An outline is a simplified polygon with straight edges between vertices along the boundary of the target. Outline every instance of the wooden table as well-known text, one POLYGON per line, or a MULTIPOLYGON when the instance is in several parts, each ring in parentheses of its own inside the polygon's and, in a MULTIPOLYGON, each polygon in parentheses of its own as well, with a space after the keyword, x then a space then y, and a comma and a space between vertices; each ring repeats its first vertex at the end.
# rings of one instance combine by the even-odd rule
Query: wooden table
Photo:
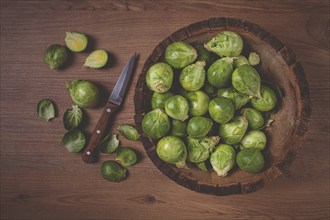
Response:
MULTIPOLYGON (((183 219, 329 219, 329 0, 294 1, 160 1, 145 0, 129 1, 101 1, 1 0, 1 7, 1 200, 1 219, 183 219), (103 160, 114 159, 114 155, 102 155, 99 162, 95 164, 86 164, 81 161, 81 154, 70 154, 60 143, 65 130, 61 121, 65 110, 73 105, 65 86, 67 81, 75 79, 86 79, 94 81, 110 92, 125 63, 136 50, 140 55, 137 70, 122 111, 116 117, 112 131, 117 133, 116 128, 121 123, 134 123, 133 93, 138 76, 147 57, 159 42, 178 29, 189 24, 212 17, 236 17, 256 23, 274 34, 286 45, 294 50, 298 60, 302 63, 309 85, 313 111, 306 139, 290 169, 282 176, 255 193, 220 197, 198 193, 185 188, 172 181, 161 173, 148 158, 141 143, 129 141, 120 138, 122 145, 129 146, 137 150, 140 155, 139 163, 129 168, 129 177, 121 183, 106 182, 100 175, 100 165, 103 160), (83 69, 82 65, 88 52, 74 54, 71 65, 60 71, 51 71, 43 62, 43 55, 47 46, 55 43, 64 44, 65 31, 81 31, 89 35, 92 48, 102 48, 110 52, 110 66, 105 69, 83 69), (57 117, 49 122, 42 121, 35 112, 39 99, 50 98, 56 103, 57 117)), ((90 134, 103 109, 99 108, 85 110, 88 117, 84 131, 90 134)))

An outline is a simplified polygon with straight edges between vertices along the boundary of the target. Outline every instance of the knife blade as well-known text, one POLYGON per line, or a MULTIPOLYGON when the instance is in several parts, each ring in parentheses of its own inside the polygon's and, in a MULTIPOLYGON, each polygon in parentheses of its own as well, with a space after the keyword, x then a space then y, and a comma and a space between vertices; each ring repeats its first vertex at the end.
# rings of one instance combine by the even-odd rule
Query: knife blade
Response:
POLYGON ((103 110, 99 120, 97 123, 88 143, 85 149, 82 157, 83 161, 87 163, 91 163, 95 161, 97 152, 96 150, 100 142, 107 127, 110 118, 118 111, 122 104, 128 89, 129 83, 131 79, 134 72, 134 68, 137 60, 138 54, 135 52, 130 59, 123 69, 117 81, 106 105, 103 110))

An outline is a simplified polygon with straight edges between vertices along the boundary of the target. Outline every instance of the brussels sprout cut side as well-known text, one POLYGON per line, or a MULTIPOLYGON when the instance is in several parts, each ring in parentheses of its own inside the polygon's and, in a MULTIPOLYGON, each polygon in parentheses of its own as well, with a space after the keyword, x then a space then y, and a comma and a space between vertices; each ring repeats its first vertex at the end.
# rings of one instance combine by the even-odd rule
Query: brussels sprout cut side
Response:
POLYGON ((100 68, 105 66, 108 61, 108 53, 104 50, 99 49, 94 51, 90 54, 89 54, 83 66, 85 67, 94 68, 100 68))
POLYGON ((66 32, 66 34, 65 41, 67 46, 71 51, 76 52, 80 52, 86 49, 88 42, 87 36, 85 34, 78 32, 66 32))

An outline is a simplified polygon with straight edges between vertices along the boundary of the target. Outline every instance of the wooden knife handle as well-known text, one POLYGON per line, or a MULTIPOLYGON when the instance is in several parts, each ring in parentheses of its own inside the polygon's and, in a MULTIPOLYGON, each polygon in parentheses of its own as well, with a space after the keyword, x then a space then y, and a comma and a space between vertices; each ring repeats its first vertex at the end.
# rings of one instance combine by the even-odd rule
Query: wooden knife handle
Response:
POLYGON ((119 107, 116 105, 110 102, 108 102, 103 111, 98 122, 97 123, 95 128, 85 149, 82 157, 83 161, 87 163, 91 163, 94 162, 95 158, 97 152, 96 151, 98 145, 102 138, 107 127, 108 121, 109 123, 109 118, 117 111, 119 107))

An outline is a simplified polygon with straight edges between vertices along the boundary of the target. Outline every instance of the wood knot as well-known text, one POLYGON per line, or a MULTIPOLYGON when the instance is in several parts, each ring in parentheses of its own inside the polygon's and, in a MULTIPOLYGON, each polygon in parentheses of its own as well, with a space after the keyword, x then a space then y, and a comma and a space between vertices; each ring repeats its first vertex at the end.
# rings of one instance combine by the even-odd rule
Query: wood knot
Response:
POLYGON ((151 195, 145 195, 144 199, 147 204, 153 204, 157 202, 155 201, 157 201, 155 197, 151 195))

